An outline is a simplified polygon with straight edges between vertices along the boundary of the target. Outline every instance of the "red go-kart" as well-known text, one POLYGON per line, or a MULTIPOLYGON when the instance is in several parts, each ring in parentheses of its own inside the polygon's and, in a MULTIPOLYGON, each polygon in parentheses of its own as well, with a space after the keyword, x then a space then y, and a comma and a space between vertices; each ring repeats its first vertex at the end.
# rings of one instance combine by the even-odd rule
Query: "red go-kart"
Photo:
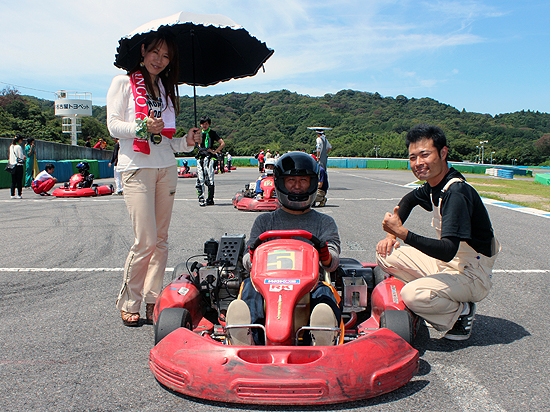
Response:
POLYGON ((197 176, 196 172, 191 172, 189 167, 182 166, 184 167, 178 167, 178 177, 183 178, 196 178, 197 176))
POLYGON ((373 264, 364 265, 353 259, 342 259, 340 267, 328 276, 319 273, 319 251, 308 242, 294 238, 298 236, 316 242, 315 238, 306 231, 270 231, 261 235, 260 240, 265 241, 256 248, 250 276, 253 284, 265 299, 266 325, 226 326, 224 321, 226 308, 236 297, 246 273, 242 267, 242 256, 245 244, 245 235, 226 235, 218 242, 212 240, 205 243, 206 263, 180 264, 174 270, 175 279, 163 290, 156 303, 154 314, 155 345, 150 352, 150 368, 160 384, 185 395, 219 402, 288 405, 329 404, 371 398, 394 390, 406 384, 417 373, 419 354, 411 345, 418 319, 405 306, 399 295, 404 283, 395 278, 381 276, 382 272, 373 264), (331 281, 342 299, 342 310, 345 327, 340 336, 340 344, 333 346, 307 346, 303 335, 309 331, 309 293, 321 278, 331 281), (234 346, 229 344, 227 335, 233 327, 258 328, 265 337, 266 345, 234 346))
POLYGON ((114 188, 112 184, 108 185, 102 185, 92 184, 91 187, 80 187, 82 182, 85 180, 84 175, 77 173, 71 177, 70 181, 65 183, 64 185, 57 188, 52 192, 52 195, 58 197, 82 197, 93 196, 110 195, 114 192, 114 188))
POLYGON ((239 210, 252 211, 272 211, 279 208, 279 204, 275 196, 275 188, 273 176, 267 176, 261 179, 260 186, 263 192, 262 196, 257 196, 255 192, 256 187, 255 182, 245 185, 245 189, 241 192, 235 195, 232 200, 234 207, 239 210))

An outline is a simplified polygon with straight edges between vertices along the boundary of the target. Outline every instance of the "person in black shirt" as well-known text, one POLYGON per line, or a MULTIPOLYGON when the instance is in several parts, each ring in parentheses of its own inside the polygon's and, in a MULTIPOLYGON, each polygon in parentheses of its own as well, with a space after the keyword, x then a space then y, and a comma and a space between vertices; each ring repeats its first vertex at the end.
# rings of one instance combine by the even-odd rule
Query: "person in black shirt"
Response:
POLYGON ((448 147, 444 133, 439 127, 423 124, 415 127, 407 133, 406 141, 411 169, 416 177, 426 183, 404 196, 391 213, 386 213, 382 225, 388 236, 377 244, 377 263, 384 271, 407 282, 401 293, 403 300, 410 309, 433 325, 436 330, 447 331, 445 338, 452 340, 465 340, 470 337, 475 311, 475 304, 487 296, 492 285, 491 278, 492 268, 500 247, 495 237, 488 213, 477 191, 467 183, 462 175, 447 164, 448 147), (417 205, 433 214, 432 224, 438 235, 437 239, 424 237, 408 230, 403 225, 412 210, 417 205), (409 246, 400 246, 400 240, 409 246))
POLYGON ((215 131, 210 128, 211 124, 211 120, 207 115, 200 118, 200 125, 202 129, 202 140, 198 147, 199 151, 196 156, 197 160, 197 179, 196 188, 200 206, 214 205, 214 184, 215 164, 218 155, 225 146, 224 142, 215 131), (204 198, 204 186, 208 187, 208 196, 205 202, 204 198), (218 142, 218 147, 214 150, 214 142, 218 142))

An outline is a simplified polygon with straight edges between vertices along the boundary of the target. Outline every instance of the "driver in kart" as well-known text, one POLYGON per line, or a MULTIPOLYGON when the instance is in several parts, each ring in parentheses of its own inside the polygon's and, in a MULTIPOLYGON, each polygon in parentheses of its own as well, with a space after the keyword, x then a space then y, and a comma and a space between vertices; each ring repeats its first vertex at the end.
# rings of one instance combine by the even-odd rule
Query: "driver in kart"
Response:
POLYGON ((264 174, 263 174, 257 179, 255 187, 255 194, 256 198, 263 198, 263 190, 261 187, 261 183, 263 179, 269 177, 269 176, 273 176, 276 162, 274 158, 270 158, 265 161, 264 168, 264 174))
POLYGON ((76 167, 83 179, 83 180, 78 183, 77 186, 79 188, 89 188, 93 185, 94 175, 89 172, 90 168, 89 163, 85 161, 81 162, 79 162, 76 167))
MULTIPOLYGON (((284 155, 277 160, 274 171, 276 193, 281 206, 278 210, 258 216, 253 225, 247 245, 249 251, 243 258, 243 266, 250 272, 254 251, 249 248, 261 234, 270 230, 286 230, 299 229, 308 231, 320 240, 323 245, 319 254, 320 267, 329 272, 336 270, 339 264, 340 240, 337 227, 334 218, 311 209, 317 194, 319 166, 311 156, 302 152, 291 152, 284 155)), ((265 324, 264 302, 262 295, 253 288, 251 280, 247 278, 242 284, 239 298, 230 303, 225 320, 227 325, 265 324)), ((310 327, 339 327, 341 320, 341 311, 332 288, 320 281, 311 293, 310 301, 312 309, 310 317, 310 327)), ((230 331, 230 340, 233 345, 263 344, 263 334, 257 333, 257 329, 250 330, 239 328, 235 328, 230 331)), ((332 331, 310 331, 312 344, 318 346, 334 345, 338 334, 332 331)))
POLYGON ((190 173, 190 168, 186 159, 185 158, 182 162, 182 166, 183 170, 182 172, 183 174, 187 174, 190 173))

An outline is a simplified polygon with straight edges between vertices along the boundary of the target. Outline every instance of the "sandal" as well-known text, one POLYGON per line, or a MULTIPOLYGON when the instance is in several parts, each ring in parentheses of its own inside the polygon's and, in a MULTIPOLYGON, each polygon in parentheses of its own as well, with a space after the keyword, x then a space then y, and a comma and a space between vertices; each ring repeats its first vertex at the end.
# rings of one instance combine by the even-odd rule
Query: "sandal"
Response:
POLYGON ((122 321, 125 326, 138 326, 140 318, 140 317, 139 313, 135 313, 127 312, 123 310, 121 310, 121 315, 122 321))
POLYGON ((153 303, 151 304, 146 304, 146 319, 147 323, 152 324, 153 322, 153 314, 155 306, 155 304, 153 303))

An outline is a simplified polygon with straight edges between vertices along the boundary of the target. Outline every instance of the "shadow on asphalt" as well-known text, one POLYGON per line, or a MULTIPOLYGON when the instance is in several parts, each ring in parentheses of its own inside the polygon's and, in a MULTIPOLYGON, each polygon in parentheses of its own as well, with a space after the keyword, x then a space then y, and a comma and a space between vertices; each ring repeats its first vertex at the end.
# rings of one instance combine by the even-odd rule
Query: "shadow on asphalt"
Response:
POLYGON ((452 341, 442 338, 430 338, 429 332, 426 326, 422 326, 417 335, 414 346, 419 351, 421 356, 427 351, 442 352, 451 352, 469 347, 478 347, 496 345, 510 344, 523 338, 531 335, 527 330, 520 325, 509 320, 493 317, 481 315, 476 315, 471 337, 465 341, 452 341))

